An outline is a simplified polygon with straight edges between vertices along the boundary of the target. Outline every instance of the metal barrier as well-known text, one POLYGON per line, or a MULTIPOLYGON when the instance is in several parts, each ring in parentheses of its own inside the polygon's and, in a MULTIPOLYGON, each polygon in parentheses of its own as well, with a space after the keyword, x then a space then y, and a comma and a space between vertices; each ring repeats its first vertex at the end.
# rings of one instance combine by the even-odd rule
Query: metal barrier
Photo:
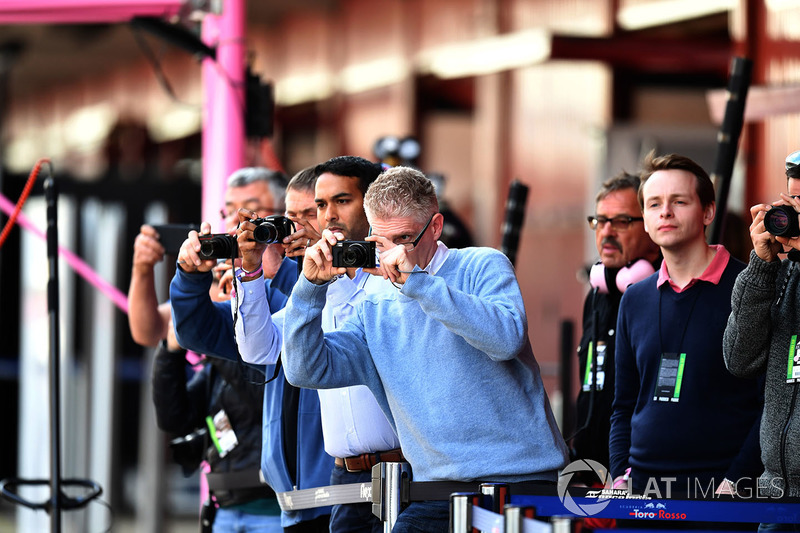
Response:
POLYGON ((524 520, 527 519, 533 520, 536 515, 534 506, 525 506, 513 504, 507 504, 504 509, 504 517, 505 533, 523 533, 524 529, 524 520))
MULTIPOLYGON (((410 465, 406 463, 380 463, 372 468, 372 482, 321 487, 278 493, 278 500, 283 510, 296 510, 334 504, 371 503, 373 513, 384 522, 384 532, 390 533, 404 505, 415 502, 433 500, 450 501, 451 509, 450 527, 454 533, 485 531, 512 533, 571 532, 584 516, 573 516, 565 505, 564 495, 559 496, 545 486, 540 487, 521 484, 450 482, 412 482, 410 465)), ((651 499, 641 496, 601 497, 602 490, 575 487, 570 489, 569 499, 582 509, 591 509, 590 517, 641 520, 643 528, 650 521, 678 521, 746 523, 772 522, 779 523, 800 523, 800 499, 795 498, 751 500, 715 497, 708 499, 651 499)))
POLYGON ((402 492, 404 480, 408 480, 410 473, 410 464, 403 462, 383 462, 375 465, 372 470, 372 513, 383 521, 385 533, 390 533, 402 508, 403 496, 402 492))
POLYGON ((553 519, 552 525, 535 520, 535 511, 534 507, 509 504, 509 488, 508 484, 487 483, 480 485, 480 492, 453 493, 450 497, 450 533, 477 533, 481 531, 496 533, 547 533, 556 532, 571 533, 573 526, 571 519, 567 518, 553 519))

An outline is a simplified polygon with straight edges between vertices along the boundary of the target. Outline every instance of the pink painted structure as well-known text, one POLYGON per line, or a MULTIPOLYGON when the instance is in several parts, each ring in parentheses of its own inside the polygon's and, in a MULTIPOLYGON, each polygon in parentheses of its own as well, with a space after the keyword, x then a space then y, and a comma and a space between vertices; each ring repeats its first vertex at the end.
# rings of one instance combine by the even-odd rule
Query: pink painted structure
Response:
MULTIPOLYGON (((216 60, 207 57, 203 62, 202 81, 204 90, 202 140, 203 173, 202 196, 202 219, 208 221, 217 220, 225 188, 225 181, 228 175, 245 164, 244 96, 245 36, 245 12, 246 0, 225 0, 222 14, 208 14, 203 18, 202 39, 205 44, 216 49, 216 60)), ((0 24, 124 23, 137 16, 168 17, 179 14, 191 0, 3 0, 0 4, 0 24)))
MULTIPOLYGON (((204 89, 202 139, 203 176, 202 189, 202 220, 207 221, 219 220, 218 210, 222 203, 227 175, 245 165, 244 86, 245 47, 245 0, 225 0, 222 15, 207 14, 204 18, 201 37, 205 44, 216 49, 216 60, 209 58, 204 59, 202 70, 202 83, 204 89)), ((180 12, 186 0, 3 0, 0 4, 0 24, 52 24, 126 22, 137 16, 168 17, 180 12)), ((127 299, 116 289, 111 287, 87 266, 82 270, 83 262, 76 262, 74 255, 61 248, 59 251, 79 273, 105 293, 122 309, 127 307, 127 299)), ((207 493, 204 475, 201 479, 201 496, 207 493)))

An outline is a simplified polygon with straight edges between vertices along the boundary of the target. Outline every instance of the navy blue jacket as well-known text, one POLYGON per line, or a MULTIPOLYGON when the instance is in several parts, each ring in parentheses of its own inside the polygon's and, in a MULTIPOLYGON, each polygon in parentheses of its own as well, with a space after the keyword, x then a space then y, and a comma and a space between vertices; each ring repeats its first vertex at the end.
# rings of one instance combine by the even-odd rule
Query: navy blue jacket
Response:
POLYGON ((745 266, 739 261, 731 257, 718 284, 702 281, 678 294, 667 283, 657 288, 658 273, 628 288, 622 299, 617 323, 615 396, 610 439, 610 472, 616 478, 630 465, 635 488, 642 489, 651 477, 678 477, 672 492, 685 491, 686 480, 720 484, 725 477, 734 482, 745 478, 756 479, 761 471, 758 433, 763 403, 763 380, 736 378, 726 369, 722 353, 722 338, 731 308, 731 291, 737 275, 745 266), (679 401, 655 401, 654 396, 662 353, 682 353, 686 354, 679 401))

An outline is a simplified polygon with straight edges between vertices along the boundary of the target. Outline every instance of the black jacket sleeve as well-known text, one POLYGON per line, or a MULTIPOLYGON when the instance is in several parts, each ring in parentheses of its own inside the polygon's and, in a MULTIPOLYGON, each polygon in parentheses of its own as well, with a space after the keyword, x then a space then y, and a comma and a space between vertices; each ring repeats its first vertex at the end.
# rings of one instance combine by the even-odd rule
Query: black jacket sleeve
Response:
POLYGON ((206 411, 208 374, 211 367, 207 365, 192 378, 191 383, 187 383, 187 364, 184 350, 170 352, 162 341, 156 351, 152 372, 152 393, 159 429, 177 436, 184 435, 203 425, 206 411))

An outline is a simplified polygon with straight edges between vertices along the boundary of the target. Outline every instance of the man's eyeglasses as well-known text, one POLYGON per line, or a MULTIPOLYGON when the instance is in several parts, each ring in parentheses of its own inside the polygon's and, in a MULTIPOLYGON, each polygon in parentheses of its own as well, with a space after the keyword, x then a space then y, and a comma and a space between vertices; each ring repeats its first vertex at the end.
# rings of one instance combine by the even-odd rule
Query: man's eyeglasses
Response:
MULTIPOLYGON (((271 208, 263 208, 259 207, 251 210, 257 213, 259 217, 264 217, 272 215, 279 215, 283 214, 283 213, 271 208)), ((229 210, 225 208, 221 208, 219 212, 221 219, 225 220, 238 214, 238 210, 229 210)))
POLYGON ((627 230, 632 222, 637 221, 643 221, 644 217, 633 217, 625 215, 620 215, 612 218, 610 218, 603 216, 588 216, 587 218, 590 228, 594 230, 601 228, 607 223, 611 223, 611 227, 615 230, 619 231, 623 231, 627 230))
MULTIPOLYGON (((430 217, 428 221, 420 232, 413 241, 405 242, 394 242, 394 244, 400 246, 404 246, 408 252, 413 251, 417 245, 428 228, 435 214, 430 217)), ((372 235, 372 229, 370 228, 369 234, 372 235)))

